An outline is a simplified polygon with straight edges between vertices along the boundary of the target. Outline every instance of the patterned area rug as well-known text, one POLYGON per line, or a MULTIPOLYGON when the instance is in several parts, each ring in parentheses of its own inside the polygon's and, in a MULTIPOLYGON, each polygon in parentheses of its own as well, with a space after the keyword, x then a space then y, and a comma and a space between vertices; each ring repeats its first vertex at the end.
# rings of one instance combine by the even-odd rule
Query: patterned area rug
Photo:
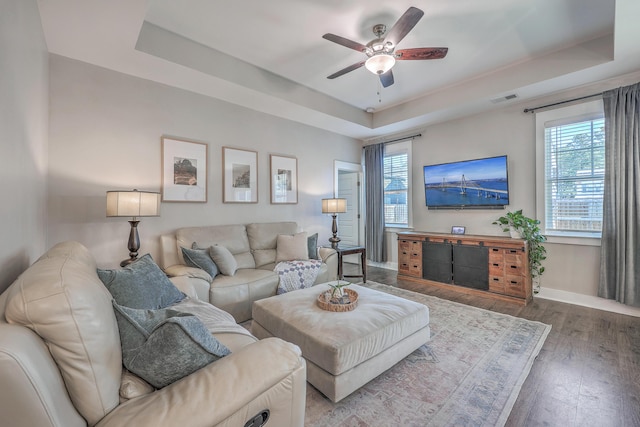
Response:
POLYGON ((419 426, 504 426, 524 381, 550 330, 551 326, 457 303, 369 281, 362 285, 428 305, 430 312, 431 340, 393 367, 338 403, 333 403, 308 383, 307 392, 305 427, 323 426, 342 427, 419 426))

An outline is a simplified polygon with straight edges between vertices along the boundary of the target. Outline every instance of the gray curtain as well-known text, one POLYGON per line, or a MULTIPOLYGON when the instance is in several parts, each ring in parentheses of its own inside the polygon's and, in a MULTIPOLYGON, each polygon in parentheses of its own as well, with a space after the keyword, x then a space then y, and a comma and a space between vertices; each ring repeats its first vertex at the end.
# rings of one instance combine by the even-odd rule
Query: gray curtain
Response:
POLYGON ((603 93, 605 120, 605 150, 606 160, 603 223, 601 246, 601 268, 598 295, 605 298, 612 299, 624 304, 640 307, 640 229, 640 83, 609 91, 603 93))
POLYGON ((386 261, 386 254, 384 242, 384 229, 385 225, 384 216, 384 182, 383 178, 384 170, 384 144, 372 144, 364 147, 365 179, 365 198, 366 202, 365 211, 366 216, 365 229, 365 246, 368 259, 375 262, 382 262, 386 261))

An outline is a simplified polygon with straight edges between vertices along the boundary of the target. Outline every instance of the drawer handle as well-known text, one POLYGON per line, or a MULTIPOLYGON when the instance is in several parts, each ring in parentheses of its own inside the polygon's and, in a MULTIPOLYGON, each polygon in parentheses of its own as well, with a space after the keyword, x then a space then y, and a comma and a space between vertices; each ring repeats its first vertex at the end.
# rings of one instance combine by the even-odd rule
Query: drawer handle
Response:
POLYGON ((518 282, 516 281, 510 281, 511 284, 518 284, 518 282))
POLYGON ((511 264, 510 268, 515 269, 519 268, 518 267, 516 264, 516 266, 512 265, 511 264))
POLYGON ((499 281, 499 278, 493 278, 493 281, 499 281))
POLYGON ((519 251, 515 250, 511 249, 513 250, 510 250, 510 253, 514 254, 512 253, 516 253, 519 251))
POLYGON ((492 248, 493 253, 494 252, 498 252, 500 250, 496 248, 492 248))
POLYGON ((496 267, 497 267, 500 265, 496 263, 491 264, 496 267))
POLYGON ((414 264, 413 268, 417 268, 419 266, 415 265, 414 264))
POLYGON ((403 250, 402 254, 405 255, 408 253, 404 251, 403 250))

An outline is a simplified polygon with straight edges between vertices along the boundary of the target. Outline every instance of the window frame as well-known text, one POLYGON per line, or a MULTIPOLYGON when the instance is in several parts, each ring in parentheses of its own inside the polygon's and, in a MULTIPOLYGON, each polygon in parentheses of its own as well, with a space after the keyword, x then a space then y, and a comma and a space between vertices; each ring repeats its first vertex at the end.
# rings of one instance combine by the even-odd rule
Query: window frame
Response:
POLYGON ((554 122, 564 122, 568 123, 592 119, 596 116, 603 116, 604 112, 603 100, 599 99, 594 101, 590 101, 537 113, 535 118, 536 126, 536 213, 539 220, 542 232, 547 238, 547 242, 554 243, 596 246, 600 246, 601 240, 601 233, 580 233, 549 231, 546 229, 545 170, 545 123, 554 122))
MULTIPOLYGON (((407 229, 412 228, 412 139, 385 145, 384 158, 386 161, 387 156, 391 156, 406 153, 407 155, 407 195, 406 199, 407 211, 407 224, 389 223, 385 223, 385 229, 407 229)), ((383 177, 383 187, 384 185, 384 175, 383 177)), ((383 168, 383 176, 384 174, 384 166, 383 168)))

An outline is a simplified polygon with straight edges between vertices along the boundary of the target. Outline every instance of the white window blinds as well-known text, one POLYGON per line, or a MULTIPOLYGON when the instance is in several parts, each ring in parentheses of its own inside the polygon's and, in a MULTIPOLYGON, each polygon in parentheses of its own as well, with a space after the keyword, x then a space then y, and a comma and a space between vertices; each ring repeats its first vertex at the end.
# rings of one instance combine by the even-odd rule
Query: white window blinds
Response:
POLYGON ((591 235, 601 232, 602 224, 605 163, 604 132, 604 120, 601 116, 545 123, 545 231, 550 234, 591 235))
POLYGON ((384 204, 385 226, 408 225, 408 152, 398 152, 391 154, 385 155, 384 160, 384 204))

